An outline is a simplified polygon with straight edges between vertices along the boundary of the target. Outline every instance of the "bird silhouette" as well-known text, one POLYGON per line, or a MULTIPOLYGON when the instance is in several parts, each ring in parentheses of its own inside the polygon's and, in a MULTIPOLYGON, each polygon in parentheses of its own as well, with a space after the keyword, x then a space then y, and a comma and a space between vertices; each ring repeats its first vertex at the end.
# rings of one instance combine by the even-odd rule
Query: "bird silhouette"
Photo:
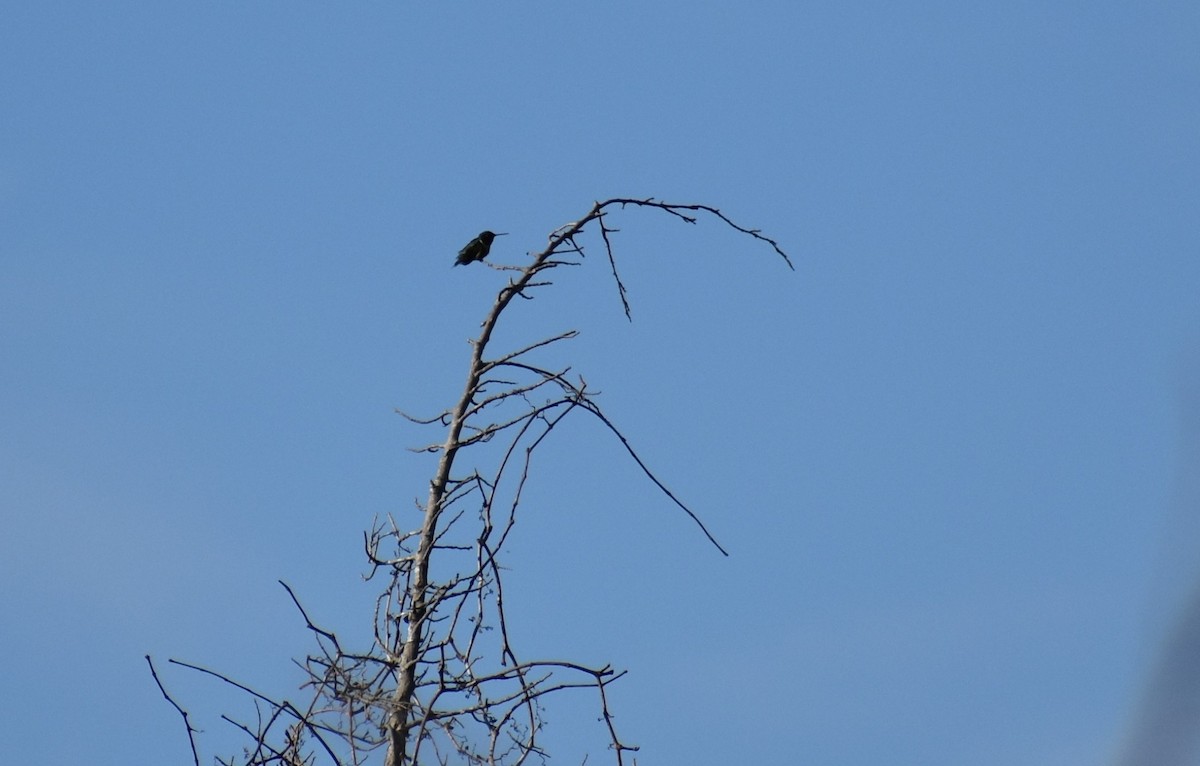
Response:
POLYGON ((454 266, 463 265, 484 259, 488 254, 493 241, 495 237, 504 235, 507 233, 494 233, 485 229, 459 251, 454 266))

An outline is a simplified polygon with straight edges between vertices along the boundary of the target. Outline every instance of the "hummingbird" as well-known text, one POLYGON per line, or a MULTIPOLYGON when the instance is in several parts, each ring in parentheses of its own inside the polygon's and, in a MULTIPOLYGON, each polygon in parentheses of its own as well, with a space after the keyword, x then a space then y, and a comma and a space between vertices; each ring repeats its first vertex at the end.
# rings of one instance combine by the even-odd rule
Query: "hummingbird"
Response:
POLYGON ((459 252, 454 266, 463 265, 482 260, 488 253, 495 237, 502 236, 508 233, 495 233, 485 230, 463 247, 459 252))

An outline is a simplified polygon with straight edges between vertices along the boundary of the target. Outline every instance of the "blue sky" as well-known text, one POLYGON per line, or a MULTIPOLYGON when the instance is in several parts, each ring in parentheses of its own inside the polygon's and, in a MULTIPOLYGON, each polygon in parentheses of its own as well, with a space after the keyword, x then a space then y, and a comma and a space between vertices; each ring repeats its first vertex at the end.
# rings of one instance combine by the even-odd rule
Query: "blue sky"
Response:
MULTIPOLYGON (((733 556, 724 559, 646 482, 602 430, 582 418, 556 436, 509 552, 515 613, 530 651, 628 668, 614 701, 623 737, 642 746, 640 763, 1106 764, 1118 753, 1178 603, 1194 577, 1200 478, 1200 9, 1185 2, 417 4, 42 2, 9 7, 0 34, 0 508, 0 656, 0 738, 12 763, 188 763, 180 722, 154 689, 142 656, 188 658, 283 695, 296 678, 287 661, 310 644, 277 579, 290 583, 319 622, 352 635, 370 621, 373 585, 361 583, 361 532, 376 514, 412 515, 434 463, 405 449, 432 440, 392 411, 438 412, 460 393, 471 337, 504 276, 487 268, 450 269, 456 250, 483 227, 506 232, 492 258, 515 264, 598 199, 626 195, 710 204, 779 240, 798 267, 707 220, 694 227, 635 210, 613 222, 635 321, 628 324, 600 257, 515 310, 499 341, 517 343, 575 327, 582 336, 560 354, 585 376, 661 478, 699 513, 733 556)), ((206 756, 233 753, 237 740, 214 713, 237 708, 208 682, 175 670, 165 680, 201 718, 206 756)), ((549 730, 565 764, 592 740, 591 709, 566 703, 549 730)))

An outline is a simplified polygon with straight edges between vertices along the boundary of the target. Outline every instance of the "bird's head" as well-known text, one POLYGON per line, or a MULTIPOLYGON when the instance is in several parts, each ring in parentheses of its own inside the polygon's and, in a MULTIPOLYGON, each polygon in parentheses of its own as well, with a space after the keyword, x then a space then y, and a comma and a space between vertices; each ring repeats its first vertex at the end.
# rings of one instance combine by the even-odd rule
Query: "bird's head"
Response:
POLYGON ((496 233, 486 230, 481 232, 478 238, 490 246, 495 237, 507 235, 507 233, 496 233))

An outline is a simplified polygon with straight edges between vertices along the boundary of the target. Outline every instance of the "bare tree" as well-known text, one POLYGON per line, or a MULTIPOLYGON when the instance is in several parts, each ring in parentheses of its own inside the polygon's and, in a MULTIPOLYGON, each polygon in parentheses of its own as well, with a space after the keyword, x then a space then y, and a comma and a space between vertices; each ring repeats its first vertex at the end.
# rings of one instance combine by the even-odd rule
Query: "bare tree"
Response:
MULTIPOLYGON (((627 318, 631 308, 616 266, 609 215, 627 208, 660 211, 693 225, 704 215, 770 246, 791 267, 791 261, 774 240, 737 224, 714 207, 618 198, 596 203, 585 216, 552 232, 547 245, 525 266, 491 266, 509 274, 474 340, 466 385, 453 406, 431 418, 405 417, 424 426, 445 428, 445 438, 420 450, 440 455, 417 529, 406 528, 389 515, 363 535, 371 576, 384 582, 375 611, 374 644, 359 653, 346 649, 336 635, 314 623, 290 588, 284 585, 314 637, 318 648, 300 663, 307 677, 305 705, 274 699, 217 672, 175 660, 170 661, 216 677, 253 697, 258 712, 254 723, 225 719, 248 735, 250 743, 239 758, 218 761, 230 764, 362 764, 382 755, 386 766, 432 763, 499 764, 518 766, 544 754, 539 744, 544 699, 556 691, 577 688, 592 689, 617 766, 638 748, 621 740, 614 725, 606 690, 625 672, 566 661, 526 659, 513 644, 506 613, 503 571, 497 557, 513 530, 535 452, 570 412, 583 412, 601 422, 660 491, 683 511, 722 554, 728 555, 696 515, 655 476, 595 400, 584 379, 567 368, 553 369, 536 362, 538 352, 576 336, 573 330, 546 337, 509 352, 489 354, 489 344, 502 315, 516 297, 531 299, 536 290, 549 286, 553 269, 580 264, 582 236, 591 228, 602 243, 627 318), (459 469, 464 451, 492 443, 467 470, 459 469), (434 560, 443 576, 430 575, 434 560)), ((154 681, 183 717, 195 755, 195 730, 186 711, 175 703, 154 673, 154 681)))

